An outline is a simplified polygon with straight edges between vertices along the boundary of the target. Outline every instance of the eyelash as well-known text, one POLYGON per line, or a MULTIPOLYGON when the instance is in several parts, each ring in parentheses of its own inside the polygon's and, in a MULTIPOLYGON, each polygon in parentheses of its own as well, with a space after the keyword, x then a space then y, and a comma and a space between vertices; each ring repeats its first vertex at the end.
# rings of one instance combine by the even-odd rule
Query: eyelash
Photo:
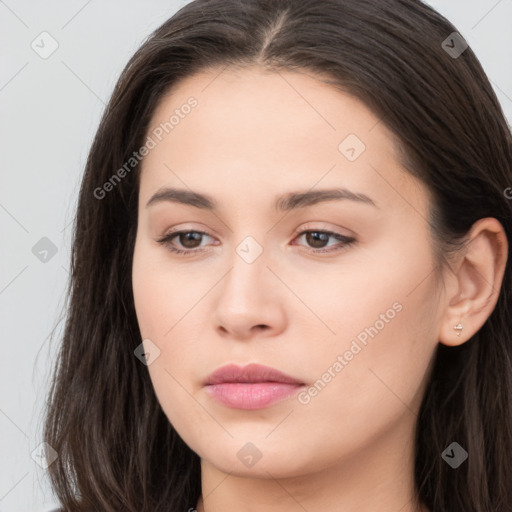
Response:
MULTIPOLYGON (((297 233, 294 239, 309 233, 321 233, 335 238, 342 242, 342 245, 334 249, 324 249, 326 248, 319 249, 309 248, 309 252, 314 254, 338 252, 350 247, 356 240, 354 238, 345 236, 334 232, 315 229, 311 229, 309 230, 305 230, 297 233)), ((171 245, 171 241, 180 234, 197 233, 203 235, 212 236, 205 232, 194 230, 184 230, 180 231, 172 232, 157 240, 157 242, 165 246, 169 250, 174 253, 184 255, 189 255, 205 251, 205 249, 191 249, 185 250, 179 249, 171 245)))

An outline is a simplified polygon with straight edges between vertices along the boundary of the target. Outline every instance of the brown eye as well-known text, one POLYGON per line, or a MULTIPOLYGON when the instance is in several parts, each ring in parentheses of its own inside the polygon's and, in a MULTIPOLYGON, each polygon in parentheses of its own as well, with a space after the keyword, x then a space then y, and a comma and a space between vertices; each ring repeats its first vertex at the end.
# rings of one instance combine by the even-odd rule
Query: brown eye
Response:
POLYGON ((340 234, 328 231, 314 230, 307 230, 300 233, 297 238, 298 239, 304 236, 307 244, 313 253, 318 252, 333 252, 344 249, 356 241, 354 238, 344 236, 340 234), (328 245, 329 239, 333 239, 331 238, 337 239, 340 243, 332 249, 325 249, 328 245))
POLYGON ((171 233, 156 241, 167 247, 170 251, 181 254, 187 254, 202 251, 201 243, 203 236, 211 236, 204 232, 188 230, 190 231, 180 231, 171 233), (174 245, 176 238, 179 245, 184 248, 182 250, 174 245))
POLYGON ((323 232, 315 231, 310 231, 306 233, 306 240, 312 247, 317 248, 321 248, 325 247, 325 243, 329 242, 329 235, 323 232))
POLYGON ((177 233, 177 237, 179 242, 182 246, 188 249, 192 249, 196 248, 200 246, 201 239, 203 235, 202 233, 193 231, 183 232, 177 233))

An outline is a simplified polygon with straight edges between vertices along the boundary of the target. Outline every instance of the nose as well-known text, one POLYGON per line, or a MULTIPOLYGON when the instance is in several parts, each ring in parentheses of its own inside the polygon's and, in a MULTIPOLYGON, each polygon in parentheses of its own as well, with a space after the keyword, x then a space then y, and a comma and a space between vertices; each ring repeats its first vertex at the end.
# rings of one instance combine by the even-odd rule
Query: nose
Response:
POLYGON ((222 337, 229 337, 239 340, 247 340, 257 336, 263 337, 275 336, 284 329, 286 318, 284 307, 286 289, 269 267, 265 250, 258 258, 250 263, 235 253, 232 261, 232 266, 216 288, 215 303, 212 319, 214 323, 214 327, 222 337))

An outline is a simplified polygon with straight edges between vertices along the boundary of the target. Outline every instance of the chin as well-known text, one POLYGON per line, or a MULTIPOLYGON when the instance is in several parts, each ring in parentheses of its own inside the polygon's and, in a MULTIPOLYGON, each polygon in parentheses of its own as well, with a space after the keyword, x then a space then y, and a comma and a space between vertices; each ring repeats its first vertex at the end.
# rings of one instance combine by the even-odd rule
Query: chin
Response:
POLYGON ((191 447, 201 458, 222 472, 242 477, 270 478, 270 474, 273 478, 284 478, 295 477, 307 474, 316 466, 321 465, 314 455, 314 447, 312 447, 310 457, 304 447, 298 448, 302 443, 294 442, 284 445, 281 439, 272 442, 264 436, 259 437, 248 431, 247 436, 236 436, 220 443, 218 438, 206 445, 202 442, 197 448, 191 447))

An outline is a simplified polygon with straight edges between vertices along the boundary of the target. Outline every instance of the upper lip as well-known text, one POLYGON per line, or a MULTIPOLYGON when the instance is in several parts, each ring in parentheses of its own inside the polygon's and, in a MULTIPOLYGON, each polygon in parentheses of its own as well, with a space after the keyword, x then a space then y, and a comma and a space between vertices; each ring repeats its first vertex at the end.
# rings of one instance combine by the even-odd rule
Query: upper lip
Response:
POLYGON ((225 365, 214 371, 206 380, 205 385, 209 385, 223 383, 249 383, 274 382, 296 384, 304 384, 304 383, 274 368, 263 365, 253 363, 242 367, 234 364, 225 365))

